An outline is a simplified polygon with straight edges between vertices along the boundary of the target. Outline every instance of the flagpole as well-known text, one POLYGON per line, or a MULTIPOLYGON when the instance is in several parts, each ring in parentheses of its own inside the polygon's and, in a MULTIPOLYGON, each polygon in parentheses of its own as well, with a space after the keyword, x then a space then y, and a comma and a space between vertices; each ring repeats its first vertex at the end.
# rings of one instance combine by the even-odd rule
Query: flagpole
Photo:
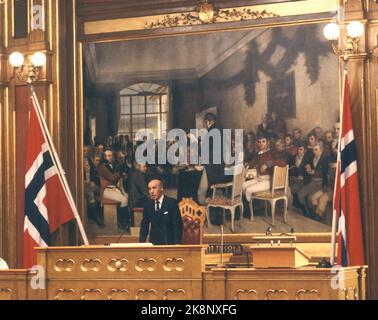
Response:
MULTIPOLYGON (((342 97, 342 101, 340 110, 339 121, 340 126, 339 131, 338 143, 337 162, 335 178, 334 190, 333 195, 333 208, 335 207, 336 192, 337 188, 338 178, 339 171, 341 171, 341 157, 340 153, 341 149, 342 123, 345 94, 345 88, 346 82, 345 80, 347 72, 346 68, 347 66, 344 60, 343 71, 343 76, 342 97)), ((337 225, 338 221, 337 217, 337 213, 333 209, 332 223, 332 228, 331 249, 330 264, 333 266, 335 262, 337 234, 337 225)))
POLYGON ((51 149, 52 153, 52 159, 54 163, 58 169, 58 175, 63 185, 66 194, 78 225, 79 230, 82 237, 85 245, 90 245, 82 223, 81 219, 79 215, 72 195, 66 179, 64 171, 58 156, 53 143, 46 123, 44 117, 40 108, 39 102, 33 87, 30 83, 29 85, 32 92, 32 97, 35 103, 35 106, 37 113, 38 118, 43 128, 43 133, 51 149))
MULTIPOLYGON (((345 67, 343 70, 343 86, 341 106, 339 109, 339 122, 340 126, 339 133, 338 142, 337 161, 335 177, 333 195, 332 227, 331 240, 331 244, 330 263, 332 267, 335 262, 336 246, 337 220, 337 214, 334 209, 335 207, 336 192, 337 190, 338 176, 340 159, 341 125, 342 113, 344 98, 345 75, 345 67)), ((341 6, 339 1, 338 13, 337 15, 338 23, 340 23, 341 17, 341 6)))

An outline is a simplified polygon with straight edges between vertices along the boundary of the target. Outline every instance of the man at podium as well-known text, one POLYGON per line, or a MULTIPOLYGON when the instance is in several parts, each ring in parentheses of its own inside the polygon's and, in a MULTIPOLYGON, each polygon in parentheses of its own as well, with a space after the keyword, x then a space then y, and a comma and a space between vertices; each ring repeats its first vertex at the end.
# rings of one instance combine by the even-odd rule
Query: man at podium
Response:
POLYGON ((145 242, 146 240, 150 229, 149 241, 155 245, 172 245, 181 243, 183 226, 178 204, 176 200, 164 195, 164 189, 162 181, 157 178, 150 181, 148 185, 148 189, 151 200, 147 201, 144 206, 143 217, 141 224, 139 242, 145 242))

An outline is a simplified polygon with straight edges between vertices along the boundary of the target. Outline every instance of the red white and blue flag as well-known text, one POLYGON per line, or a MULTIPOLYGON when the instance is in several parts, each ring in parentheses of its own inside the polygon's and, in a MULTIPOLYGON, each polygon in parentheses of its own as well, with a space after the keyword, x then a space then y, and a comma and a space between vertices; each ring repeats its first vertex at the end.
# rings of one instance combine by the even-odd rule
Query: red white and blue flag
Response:
POLYGON ((356 143, 354 137, 349 89, 348 75, 345 70, 344 78, 343 99, 340 122, 341 122, 337 171, 335 182, 334 205, 334 214, 337 214, 338 221, 337 245, 338 243, 337 261, 338 265, 345 266, 351 266, 364 265, 364 252, 362 230, 359 188, 356 143))
POLYGON ((36 253, 33 247, 45 247, 50 245, 50 235, 61 225, 75 218, 73 207, 71 206, 55 161, 54 162, 53 155, 49 141, 37 109, 37 103, 35 95, 31 97, 32 106, 30 111, 29 128, 26 147, 25 201, 24 237, 24 268, 30 268, 36 265, 36 253))

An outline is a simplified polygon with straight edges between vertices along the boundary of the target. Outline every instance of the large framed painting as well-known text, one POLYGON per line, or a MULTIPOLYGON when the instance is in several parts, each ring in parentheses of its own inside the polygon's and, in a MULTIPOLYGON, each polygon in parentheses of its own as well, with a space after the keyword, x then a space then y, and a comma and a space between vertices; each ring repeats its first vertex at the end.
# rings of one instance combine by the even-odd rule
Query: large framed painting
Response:
MULTIPOLYGON (((307 23, 295 24, 275 23, 274 27, 249 25, 247 21, 238 22, 236 28, 222 28, 217 24, 180 29, 181 25, 171 27, 154 25, 141 31, 126 31, 113 39, 92 37, 90 24, 86 30, 89 35, 83 43, 82 51, 83 57, 84 132, 86 148, 85 155, 102 159, 104 150, 108 148, 113 151, 113 161, 126 161, 130 168, 135 166, 133 155, 136 147, 143 143, 137 134, 140 129, 149 129, 156 140, 163 139, 171 129, 180 129, 189 134, 190 130, 200 126, 198 116, 211 107, 217 110, 217 121, 221 127, 233 130, 242 129, 244 133, 244 154, 251 157, 243 163, 248 167, 259 152, 259 135, 263 121, 267 121, 269 149, 275 154, 283 152, 291 171, 296 165, 297 150, 302 146, 308 151, 320 146, 328 164, 332 162, 332 147, 337 136, 339 105, 339 62, 322 32, 326 21, 315 19, 307 23), (311 134, 315 134, 316 144, 311 144, 311 134), (275 128, 278 120, 281 129, 275 128)), ((242 218, 241 223, 236 223, 234 232, 225 227, 225 232, 240 234, 263 233, 271 226, 276 232, 327 233, 331 232, 332 170, 327 169, 324 178, 328 181, 324 185, 315 187, 308 192, 301 192, 306 185, 294 184, 291 175, 287 196, 289 205, 286 223, 283 218, 284 204, 279 202, 276 209, 276 220, 273 226, 270 207, 266 217, 264 202, 258 201, 253 202, 255 217, 251 220, 247 198, 243 212, 236 212, 236 220, 242 218)), ((163 174, 167 195, 181 200, 183 184, 188 188, 183 191, 196 198, 201 176, 196 170, 184 181, 179 175, 181 170, 174 165, 151 166, 150 170, 163 174)), ((87 227, 93 233, 104 234, 109 233, 122 234, 122 230, 117 229, 117 205, 106 204, 99 211, 112 226, 99 227, 91 219, 87 219, 87 227), (107 218, 112 213, 113 220, 107 218)), ((205 234, 218 234, 221 222, 229 226, 230 217, 227 213, 222 221, 214 210, 213 224, 205 230, 205 234)), ((136 229, 140 221, 140 214, 137 209, 130 217, 136 229)), ((127 194, 128 187, 125 181, 122 186, 127 194)), ((84 196, 89 204, 88 192, 84 196)))

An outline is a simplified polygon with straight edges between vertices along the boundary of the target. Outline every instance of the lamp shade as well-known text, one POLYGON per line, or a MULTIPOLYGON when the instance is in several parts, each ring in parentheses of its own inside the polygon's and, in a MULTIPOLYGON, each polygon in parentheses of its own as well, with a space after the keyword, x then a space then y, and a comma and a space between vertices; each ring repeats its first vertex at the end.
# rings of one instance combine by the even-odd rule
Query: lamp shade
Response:
POLYGON ((40 52, 37 52, 32 55, 31 60, 32 64, 36 67, 42 67, 46 62, 46 55, 44 53, 40 52))
POLYGON ((324 28, 323 33, 326 39, 330 41, 339 39, 340 34, 340 28, 338 24, 334 23, 328 23, 324 28))
POLYGON ((24 63, 24 56, 19 52, 13 52, 9 57, 9 61, 12 66, 15 67, 21 67, 24 63))
POLYGON ((347 25, 347 32, 350 37, 354 38, 358 38, 362 36, 364 32, 364 26, 361 22, 357 21, 354 21, 347 25))

